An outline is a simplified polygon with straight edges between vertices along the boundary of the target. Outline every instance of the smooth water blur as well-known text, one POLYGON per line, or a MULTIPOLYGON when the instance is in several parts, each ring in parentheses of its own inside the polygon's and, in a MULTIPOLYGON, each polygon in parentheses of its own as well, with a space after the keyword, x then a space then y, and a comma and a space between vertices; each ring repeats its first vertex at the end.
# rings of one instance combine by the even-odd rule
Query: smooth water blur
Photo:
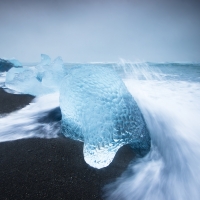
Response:
POLYGON ((187 66, 176 64, 167 65, 163 64, 154 66, 145 64, 134 65, 130 64, 123 64, 125 69, 124 80, 127 87, 135 99, 141 109, 150 132, 152 143, 152 147, 150 153, 144 158, 134 161, 129 167, 126 173, 114 183, 105 187, 106 195, 107 199, 162 200, 184 200, 191 199, 195 200, 200 199, 200 190, 199 192, 200 182, 199 168, 200 162, 200 126, 199 122, 200 116, 200 66, 191 64, 187 66), (127 74, 127 69, 129 70, 127 74))
POLYGON ((53 138, 58 137, 60 130, 60 122, 56 119, 56 115, 52 120, 51 113, 55 115, 60 112, 55 109, 59 107, 59 93, 50 94, 35 98, 30 104, 23 108, 19 110, 12 113, 6 115, 0 116, 0 125, 1 129, 0 138, 0 142, 10 141, 15 140, 26 138, 31 138, 35 137, 40 138, 53 138))

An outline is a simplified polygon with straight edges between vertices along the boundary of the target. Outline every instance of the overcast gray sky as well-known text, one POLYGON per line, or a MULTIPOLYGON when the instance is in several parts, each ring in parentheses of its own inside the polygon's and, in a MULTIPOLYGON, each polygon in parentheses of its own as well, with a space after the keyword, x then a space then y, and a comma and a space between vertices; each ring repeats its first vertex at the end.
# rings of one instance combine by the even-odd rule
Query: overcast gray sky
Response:
POLYGON ((180 61, 184 62, 191 61, 200 61, 200 2, 193 0, 111 0, 37 0, 32 1, 22 0, 8 0, 4 1, 0 1, 0 58, 10 58, 14 57, 22 62, 28 62, 39 61, 41 52, 47 54, 53 58, 61 56, 65 62, 95 62, 104 61, 108 62, 117 61, 121 58, 131 61, 153 61, 157 62, 168 61, 180 61))

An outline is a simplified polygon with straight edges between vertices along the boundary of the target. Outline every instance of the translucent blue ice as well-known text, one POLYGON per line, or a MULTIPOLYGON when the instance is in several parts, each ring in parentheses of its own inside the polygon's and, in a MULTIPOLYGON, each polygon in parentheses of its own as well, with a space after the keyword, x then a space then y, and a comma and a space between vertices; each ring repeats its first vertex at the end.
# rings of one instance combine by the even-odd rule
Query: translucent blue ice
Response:
POLYGON ((51 59, 48 55, 44 54, 41 54, 41 59, 40 63, 36 66, 37 74, 38 81, 39 79, 41 82, 44 75, 44 72, 48 70, 49 70, 51 61, 51 59))
MULTIPOLYGON (((51 64, 50 62, 48 69, 45 69, 43 73, 42 80, 42 84, 47 87, 49 87, 55 91, 58 91, 59 89, 61 80, 62 80, 66 73, 65 73, 64 69, 64 65, 63 61, 61 57, 57 57, 51 64)), ((46 64, 45 67, 47 67, 46 64)))
POLYGON ((5 84, 8 88, 24 94, 30 94, 36 96, 42 95, 59 91, 60 83, 62 79, 65 75, 66 73, 64 69, 64 65, 61 57, 56 58, 52 63, 51 60, 49 56, 44 54, 41 54, 41 62, 35 67, 25 67, 11 68, 6 75, 6 80, 5 84))
POLYGON ((71 68, 67 75, 63 80, 60 90, 60 106, 62 114, 62 126, 64 135, 73 139, 83 141, 84 143, 84 147, 83 152, 85 161, 90 165, 96 168, 100 168, 108 166, 112 161, 116 153, 120 147, 126 144, 130 144, 135 149, 141 151, 148 151, 150 147, 150 139, 148 130, 147 130, 145 122, 139 109, 134 99, 130 94, 122 81, 112 69, 104 67, 84 66, 71 68))
POLYGON ((9 62, 11 62, 14 66, 15 67, 21 67, 23 65, 16 59, 10 59, 9 62))
MULTIPOLYGON (((45 68, 46 65, 47 66, 49 66, 50 62, 51 64, 51 59, 48 55, 44 54, 41 54, 41 60, 39 64, 37 66, 39 69, 41 66, 41 69, 45 68)), ((46 70, 47 68, 49 67, 46 67, 46 70)))
POLYGON ((37 78, 37 73, 35 69, 35 68, 28 67, 24 67, 18 68, 13 67, 7 72, 6 77, 5 86, 10 89, 14 90, 20 93, 26 94, 30 94, 36 96, 37 96, 50 93, 53 91, 50 88, 43 86, 39 80, 37 78))

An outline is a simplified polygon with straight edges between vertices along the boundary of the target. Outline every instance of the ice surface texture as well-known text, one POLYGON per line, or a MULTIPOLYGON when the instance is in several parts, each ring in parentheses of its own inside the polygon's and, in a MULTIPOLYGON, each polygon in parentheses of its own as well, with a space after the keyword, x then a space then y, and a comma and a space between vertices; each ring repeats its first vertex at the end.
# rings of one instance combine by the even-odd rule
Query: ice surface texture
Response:
POLYGON ((79 67, 71 68, 67 75, 63 80, 60 90, 60 106, 62 114, 62 126, 64 135, 73 139, 84 141, 84 147, 83 152, 85 161, 90 165, 96 168, 100 168, 108 166, 112 161, 116 153, 120 147, 126 144, 130 144, 135 150, 148 151, 150 147, 150 139, 148 130, 147 130, 145 122, 139 109, 135 101, 128 91, 123 82, 111 68, 88 66, 81 66, 79 67))

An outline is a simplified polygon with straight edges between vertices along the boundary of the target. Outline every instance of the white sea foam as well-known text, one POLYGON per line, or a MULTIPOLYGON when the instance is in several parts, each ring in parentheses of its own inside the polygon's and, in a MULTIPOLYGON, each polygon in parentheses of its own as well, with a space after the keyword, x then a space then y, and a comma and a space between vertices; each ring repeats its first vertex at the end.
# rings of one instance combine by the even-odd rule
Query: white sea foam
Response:
POLYGON ((144 200, 187 200, 189 199, 196 200, 200 199, 200 168, 200 126, 199 122, 200 116, 200 83, 196 82, 175 81, 153 79, 138 80, 135 75, 133 78, 125 81, 126 86, 134 97, 142 111, 146 122, 149 129, 152 141, 152 147, 150 152, 147 156, 136 161, 129 166, 128 175, 126 173, 114 183, 106 187, 107 199, 144 200))
POLYGON ((43 123, 39 122, 39 118, 40 120, 46 113, 55 108, 59 106, 59 94, 57 93, 52 93, 54 94, 43 95, 45 96, 38 97, 35 99, 28 105, 22 109, 0 118, 0 125, 1 129, 0 138, 0 142, 15 140, 25 138, 37 137, 44 138, 54 138, 58 136, 59 129, 58 124, 58 122, 47 123, 43 123))

